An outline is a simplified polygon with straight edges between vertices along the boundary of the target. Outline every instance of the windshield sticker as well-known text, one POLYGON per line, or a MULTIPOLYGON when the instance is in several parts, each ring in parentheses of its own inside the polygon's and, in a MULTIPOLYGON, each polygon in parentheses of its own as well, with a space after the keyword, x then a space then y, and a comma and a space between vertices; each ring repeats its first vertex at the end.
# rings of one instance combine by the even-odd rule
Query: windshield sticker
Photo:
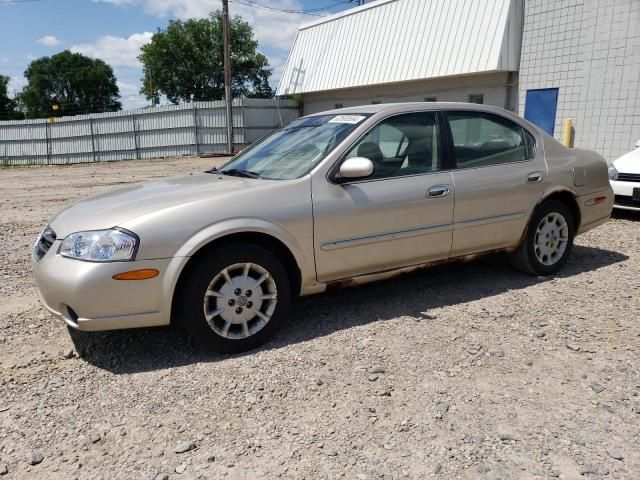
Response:
POLYGON ((327 123, 335 123, 354 124, 358 124, 367 117, 358 115, 337 115, 327 123))

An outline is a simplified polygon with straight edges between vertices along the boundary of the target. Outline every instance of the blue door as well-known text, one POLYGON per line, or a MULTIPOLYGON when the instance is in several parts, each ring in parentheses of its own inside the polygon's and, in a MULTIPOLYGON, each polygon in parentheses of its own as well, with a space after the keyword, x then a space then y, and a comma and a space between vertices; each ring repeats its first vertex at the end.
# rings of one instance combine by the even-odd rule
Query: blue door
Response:
POLYGON ((551 135, 553 135, 554 131, 556 116, 558 92, 559 88, 549 88, 547 89, 536 89, 527 91, 524 116, 525 118, 551 135))

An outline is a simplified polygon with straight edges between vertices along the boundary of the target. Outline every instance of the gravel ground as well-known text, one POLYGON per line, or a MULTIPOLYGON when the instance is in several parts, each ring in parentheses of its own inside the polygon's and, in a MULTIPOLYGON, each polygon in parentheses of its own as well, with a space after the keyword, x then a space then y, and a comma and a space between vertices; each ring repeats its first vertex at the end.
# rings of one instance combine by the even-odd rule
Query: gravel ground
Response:
POLYGON ((102 479, 333 478, 590 479, 640 479, 640 339, 639 314, 640 216, 622 215, 580 238, 566 268, 556 277, 534 278, 512 271, 503 255, 490 256, 474 263, 446 266, 371 285, 300 299, 293 307, 290 321, 271 344, 243 355, 221 356, 205 352, 175 328, 70 335, 63 324, 49 316, 37 301, 29 264, 31 246, 49 216, 74 200, 119 184, 197 170, 213 165, 213 159, 178 159, 61 167, 17 168, 0 170, 0 299, 0 475, 13 479, 102 479))

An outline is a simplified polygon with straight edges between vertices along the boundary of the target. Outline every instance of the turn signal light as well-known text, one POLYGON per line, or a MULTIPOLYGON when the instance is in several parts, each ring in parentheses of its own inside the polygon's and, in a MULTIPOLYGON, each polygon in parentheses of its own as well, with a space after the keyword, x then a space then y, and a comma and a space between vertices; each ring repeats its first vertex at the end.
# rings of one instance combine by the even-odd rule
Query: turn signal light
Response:
POLYGON ((150 279, 158 276, 160 272, 156 269, 141 269, 115 274, 112 278, 116 280, 141 280, 150 279))

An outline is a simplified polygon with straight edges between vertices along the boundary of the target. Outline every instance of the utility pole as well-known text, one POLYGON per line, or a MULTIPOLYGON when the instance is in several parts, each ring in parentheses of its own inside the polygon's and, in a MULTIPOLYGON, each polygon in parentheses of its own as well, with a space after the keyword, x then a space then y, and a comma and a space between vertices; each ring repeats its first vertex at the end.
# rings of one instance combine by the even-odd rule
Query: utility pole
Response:
POLYGON ((226 111, 227 133, 227 149, 229 154, 233 155, 234 151, 233 138, 232 96, 231 87, 231 70, 229 50, 229 41, 230 33, 228 0, 222 0, 223 8, 223 45, 224 67, 224 80, 226 111))

